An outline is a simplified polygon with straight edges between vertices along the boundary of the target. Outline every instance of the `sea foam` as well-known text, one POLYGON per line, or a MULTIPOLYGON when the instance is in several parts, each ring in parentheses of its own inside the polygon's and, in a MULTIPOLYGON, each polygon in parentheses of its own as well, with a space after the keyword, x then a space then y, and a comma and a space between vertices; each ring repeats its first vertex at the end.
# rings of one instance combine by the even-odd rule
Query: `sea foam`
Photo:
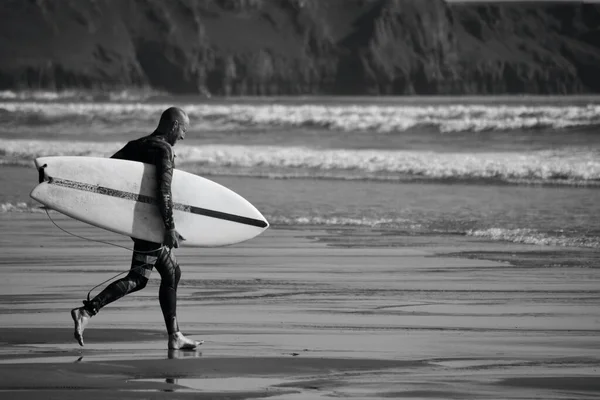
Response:
MULTIPOLYGON (((529 184, 533 183, 579 185, 600 185, 600 155, 598 151, 578 148, 521 152, 441 153, 430 151, 402 150, 395 151, 383 150, 317 149, 302 147, 222 145, 196 146, 181 144, 176 149, 178 167, 193 172, 248 176, 264 176, 276 178, 306 178, 385 180, 428 179, 432 180, 489 181, 529 184)), ((114 142, 12 140, 0 139, 0 163, 21 165, 29 163, 39 156, 88 156, 107 157, 117 151, 124 143, 114 142)))
POLYGON ((577 247, 600 248, 600 237, 570 236, 562 234, 558 234, 552 235, 548 233, 538 231, 534 229, 514 229, 491 228, 479 230, 470 230, 465 233, 469 236, 478 237, 499 241, 546 246, 577 247))
POLYGON ((0 213, 40 213, 45 212, 40 204, 31 204, 24 202, 19 202, 13 203, 9 202, 0 203, 0 213))
MULTIPOLYGON (((546 129, 558 129, 600 125, 600 105, 593 104, 581 105, 513 105, 491 104, 485 105, 467 104, 419 105, 399 104, 395 105, 327 104, 260 104, 198 103, 181 105, 188 113, 196 129, 218 131, 233 131, 252 128, 304 128, 356 132, 364 131, 386 133, 400 132, 426 127, 443 133, 546 129)), ((75 129, 69 127, 76 123, 93 123, 106 125, 100 129, 122 129, 124 122, 133 121, 139 126, 146 128, 156 123, 157 116, 171 104, 165 103, 120 102, 66 102, 12 101, 5 91, 4 101, 0 101, 0 112, 10 114, 3 119, 7 121, 19 120, 21 124, 50 124, 65 123, 64 129, 75 129)))

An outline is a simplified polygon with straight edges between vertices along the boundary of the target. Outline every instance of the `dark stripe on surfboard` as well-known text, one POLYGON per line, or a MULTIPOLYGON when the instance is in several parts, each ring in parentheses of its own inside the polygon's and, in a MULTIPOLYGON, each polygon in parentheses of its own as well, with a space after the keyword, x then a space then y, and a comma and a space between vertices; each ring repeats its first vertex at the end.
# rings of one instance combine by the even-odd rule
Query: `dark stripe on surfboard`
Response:
MULTIPOLYGON (((157 204, 156 199, 149 196, 133 193, 91 184, 58 178, 50 178, 47 182, 55 185, 88 192, 120 198, 148 204, 157 204)), ((263 228, 268 227, 265 221, 222 212, 203 208, 179 203, 173 203, 173 209, 190 213, 238 223, 263 228)))

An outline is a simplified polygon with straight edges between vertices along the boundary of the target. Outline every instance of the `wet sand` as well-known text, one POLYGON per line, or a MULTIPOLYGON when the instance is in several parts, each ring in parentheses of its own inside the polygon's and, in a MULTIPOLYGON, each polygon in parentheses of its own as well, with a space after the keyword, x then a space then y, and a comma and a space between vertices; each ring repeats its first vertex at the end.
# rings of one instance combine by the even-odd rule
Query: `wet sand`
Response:
MULTIPOLYGON (((183 272, 179 293, 179 318, 183 333, 206 342, 197 352, 168 351, 158 300, 158 273, 154 273, 147 288, 103 309, 86 330, 83 350, 73 339, 69 309, 79 305, 93 286, 128 268, 130 255, 127 251, 70 237, 54 227, 44 214, 0 214, 0 271, 0 390, 4 399, 25 399, 118 398, 122 399, 161 398, 248 398, 299 399, 342 397, 361 398, 476 399, 588 399, 600 397, 600 271, 593 251, 491 243, 472 238, 430 237, 404 237, 376 230, 326 232, 318 229, 286 230, 273 228, 254 240, 233 247, 208 249, 186 248, 176 250, 183 272), (565 255, 561 263, 538 255, 545 251, 565 255), (526 262, 536 253, 535 263, 526 262)), ((131 241, 53 214, 60 225, 80 235, 130 246, 131 241)))

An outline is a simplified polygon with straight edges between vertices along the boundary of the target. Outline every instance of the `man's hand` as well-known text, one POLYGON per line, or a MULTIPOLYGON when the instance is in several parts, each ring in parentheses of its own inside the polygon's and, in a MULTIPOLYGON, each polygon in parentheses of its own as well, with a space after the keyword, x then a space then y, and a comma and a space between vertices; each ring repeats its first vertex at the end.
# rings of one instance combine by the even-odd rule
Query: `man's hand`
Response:
POLYGON ((186 240, 174 229, 170 229, 165 232, 164 241, 163 239, 163 244, 169 248, 174 248, 172 247, 178 248, 180 243, 178 242, 186 240))

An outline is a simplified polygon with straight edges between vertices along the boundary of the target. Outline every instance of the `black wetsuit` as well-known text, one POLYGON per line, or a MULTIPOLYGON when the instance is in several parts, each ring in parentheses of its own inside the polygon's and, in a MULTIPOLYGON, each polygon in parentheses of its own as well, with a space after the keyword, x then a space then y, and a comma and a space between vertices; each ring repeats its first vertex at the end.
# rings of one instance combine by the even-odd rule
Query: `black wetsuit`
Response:
MULTIPOLYGON (((134 238, 134 251, 130 271, 127 276, 112 283, 90 301, 84 301, 86 310, 92 315, 96 314, 102 307, 130 293, 143 289, 147 283, 154 266, 161 276, 161 283, 159 291, 159 299, 166 325, 169 334, 179 331, 176 316, 176 292, 181 273, 176 258, 169 249, 163 248, 161 243, 154 243, 134 238)), ((173 218, 173 205, 171 195, 171 184, 174 166, 174 154, 171 146, 163 136, 153 134, 130 142, 110 158, 122 159, 141 162, 154 165, 157 173, 157 191, 156 196, 159 209, 166 230, 175 228, 173 218)))

